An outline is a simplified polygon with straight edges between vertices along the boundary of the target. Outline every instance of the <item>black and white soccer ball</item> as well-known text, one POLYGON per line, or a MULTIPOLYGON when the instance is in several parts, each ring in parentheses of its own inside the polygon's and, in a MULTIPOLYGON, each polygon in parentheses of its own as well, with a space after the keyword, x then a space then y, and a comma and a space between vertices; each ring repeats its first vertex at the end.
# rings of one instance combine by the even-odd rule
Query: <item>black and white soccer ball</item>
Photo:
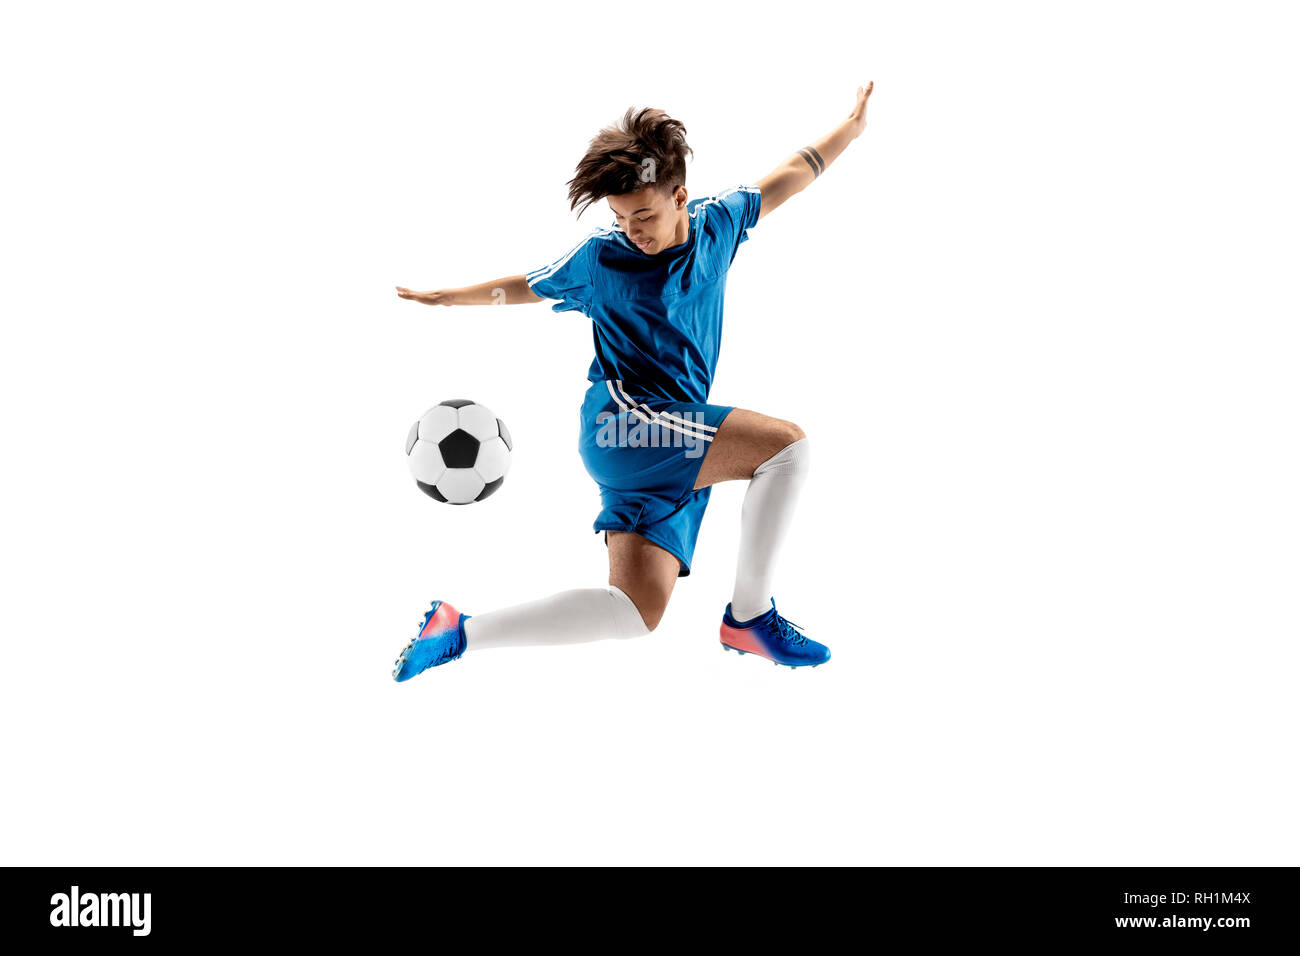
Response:
POLYGON ((505 424, 487 407, 466 399, 456 399, 443 402, 425 412, 409 431, 406 446, 409 468, 419 488, 438 501, 453 504, 467 504, 485 499, 499 489, 509 471, 513 444, 505 424))

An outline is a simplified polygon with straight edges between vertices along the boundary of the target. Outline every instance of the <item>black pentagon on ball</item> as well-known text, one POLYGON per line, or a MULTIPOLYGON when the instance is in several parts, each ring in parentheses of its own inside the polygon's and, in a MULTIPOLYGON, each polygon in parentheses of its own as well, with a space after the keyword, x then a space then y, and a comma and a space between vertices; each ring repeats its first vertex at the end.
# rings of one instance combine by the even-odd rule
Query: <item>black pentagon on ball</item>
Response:
POLYGON ((417 480, 418 487, 425 493, 436 500, 446 503, 448 499, 434 486, 417 480))
POLYGON ((448 400, 438 403, 442 406, 447 406, 459 409, 458 408, 474 404, 473 400, 463 399, 456 399, 452 400, 448 400))
POLYGON ((504 422, 498 417, 497 422, 499 434, 503 440, 508 450, 512 451, 513 449, 512 440, 504 422))
POLYGON ((441 440, 438 444, 444 464, 449 468, 472 468, 476 461, 480 444, 479 440, 469 433, 461 429, 457 429, 441 440))
POLYGON ((493 493, 503 484, 504 476, 487 483, 481 492, 476 496, 475 501, 482 501, 493 493))

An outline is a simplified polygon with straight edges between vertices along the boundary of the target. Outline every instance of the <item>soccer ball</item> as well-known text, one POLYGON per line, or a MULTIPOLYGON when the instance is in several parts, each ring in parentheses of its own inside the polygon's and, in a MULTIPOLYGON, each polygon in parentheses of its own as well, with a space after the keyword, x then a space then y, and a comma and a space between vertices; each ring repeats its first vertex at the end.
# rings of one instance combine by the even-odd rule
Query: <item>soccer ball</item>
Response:
POLYGON ((439 501, 452 504, 467 504, 487 498, 501 486, 510 466, 512 441, 505 424, 486 407, 465 398, 445 401, 427 411, 410 429, 406 442, 408 466, 420 490, 439 501))

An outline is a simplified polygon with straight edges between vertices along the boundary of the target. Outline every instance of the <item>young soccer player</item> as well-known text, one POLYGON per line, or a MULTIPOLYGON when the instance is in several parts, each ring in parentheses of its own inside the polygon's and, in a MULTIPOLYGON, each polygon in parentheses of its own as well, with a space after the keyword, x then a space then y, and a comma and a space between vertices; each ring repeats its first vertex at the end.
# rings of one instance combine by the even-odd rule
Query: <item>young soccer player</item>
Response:
POLYGON ((514 304, 558 299, 554 311, 577 310, 592 319, 596 352, 582 409, 579 448, 586 469, 599 487, 603 505, 593 529, 604 532, 610 561, 609 587, 568 590, 530 603, 470 616, 437 599, 395 663, 393 677, 400 682, 472 650, 495 647, 569 643, 648 634, 660 622, 677 578, 689 574, 696 539, 713 483, 748 479, 742 510, 740 548, 733 595, 723 614, 720 634, 722 646, 793 667, 825 663, 829 648, 808 638, 777 612, 771 585, 776 561, 809 466, 809 442, 798 425, 749 410, 707 403, 719 351, 726 274, 750 227, 816 179, 864 129, 873 82, 866 84, 847 119, 818 141, 797 151, 759 181, 690 201, 685 186, 686 128, 659 109, 629 110, 617 127, 602 130, 591 142, 568 186, 572 210, 606 198, 616 221, 595 230, 560 258, 530 272, 465 288, 419 292, 397 286, 399 297, 430 305, 514 304))

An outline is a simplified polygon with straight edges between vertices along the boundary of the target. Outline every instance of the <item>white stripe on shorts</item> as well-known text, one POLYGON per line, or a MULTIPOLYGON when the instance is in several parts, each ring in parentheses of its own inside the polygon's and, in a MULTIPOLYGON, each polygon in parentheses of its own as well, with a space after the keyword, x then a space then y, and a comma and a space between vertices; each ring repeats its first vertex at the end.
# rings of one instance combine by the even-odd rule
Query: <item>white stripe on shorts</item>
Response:
MULTIPOLYGON (((642 403, 641 407, 651 414, 656 415, 665 420, 675 422, 684 426, 696 429, 702 432, 716 432, 718 427, 690 421, 668 412, 654 412, 642 403)), ((615 383, 626 400, 630 403, 634 401, 624 388, 621 381, 616 381, 615 383)))
POLYGON ((611 395, 622 410, 633 413, 647 423, 657 424, 690 437, 711 442, 713 437, 709 432, 715 432, 717 427, 694 423, 666 413, 656 412, 643 403, 636 403, 623 388, 621 380, 611 382, 606 380, 607 387, 611 395), (701 429, 696 432, 688 429, 701 429))

